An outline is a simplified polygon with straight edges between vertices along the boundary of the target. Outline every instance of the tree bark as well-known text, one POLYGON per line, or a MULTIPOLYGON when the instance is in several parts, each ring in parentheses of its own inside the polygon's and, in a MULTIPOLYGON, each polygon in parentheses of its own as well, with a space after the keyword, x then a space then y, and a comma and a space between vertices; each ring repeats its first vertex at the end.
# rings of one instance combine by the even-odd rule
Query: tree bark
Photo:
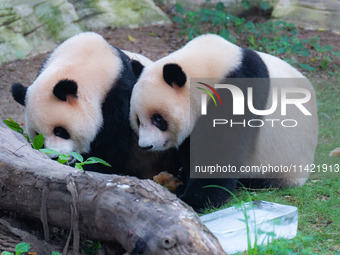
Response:
POLYGON ((130 254, 225 254, 217 240, 209 231, 192 209, 174 195, 161 186, 150 180, 140 180, 134 177, 101 174, 92 172, 85 172, 58 163, 50 159, 43 153, 32 149, 23 136, 6 127, 1 120, 0 127, 0 209, 18 213, 32 219, 41 220, 45 232, 45 236, 48 240, 48 224, 58 226, 72 231, 74 238, 73 248, 78 249, 79 234, 84 234, 89 238, 105 242, 113 242, 120 243, 130 254))

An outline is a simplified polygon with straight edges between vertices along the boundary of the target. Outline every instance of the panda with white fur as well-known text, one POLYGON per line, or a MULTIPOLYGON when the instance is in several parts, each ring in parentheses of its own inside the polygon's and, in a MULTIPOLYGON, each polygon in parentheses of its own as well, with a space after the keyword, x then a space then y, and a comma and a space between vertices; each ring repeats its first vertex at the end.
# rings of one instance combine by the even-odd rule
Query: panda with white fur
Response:
MULTIPOLYGON (((309 176, 308 171, 294 174, 283 174, 277 173, 274 179, 270 178, 265 179, 257 173, 242 174, 242 178, 204 179, 196 179, 190 178, 190 137, 200 116, 201 110, 200 99, 202 91, 196 90, 190 91, 190 79, 197 78, 207 78, 223 80, 227 78, 305 78, 302 74, 290 65, 276 57, 263 53, 241 48, 216 35, 208 34, 195 38, 182 48, 163 58, 145 67, 134 65, 136 74, 141 74, 133 90, 131 100, 130 119, 132 127, 139 136, 138 146, 151 151, 164 151, 172 148, 176 148, 183 167, 183 173, 173 173, 180 175, 185 185, 177 190, 176 194, 195 209, 199 210, 209 205, 216 206, 221 206, 230 195, 226 191, 216 188, 203 188, 208 185, 218 185, 228 189, 234 191, 239 180, 245 182, 258 180, 257 184, 264 186, 302 186, 309 176)), ((272 127, 268 125, 258 129, 242 128, 232 130, 224 134, 225 148, 221 153, 226 166, 231 162, 239 168, 243 165, 256 166, 263 164, 280 165, 300 165, 307 166, 313 162, 317 139, 317 119, 315 94, 312 85, 308 82, 300 85, 311 92, 311 99, 304 106, 310 110, 313 115, 305 118, 297 108, 291 109, 284 118, 302 120, 296 128, 272 127)), ((259 109, 267 109, 271 107, 273 87, 283 85, 269 84, 257 87, 257 91, 254 96, 254 103, 259 109)), ((245 119, 261 118, 246 111, 245 119)), ((276 111, 269 117, 273 119, 280 119, 280 112, 276 111)), ((232 109, 232 100, 222 102, 228 103, 232 109)), ((242 88, 243 93, 248 93, 242 88)))
POLYGON ((129 113, 131 92, 136 80, 131 67, 131 59, 138 60, 147 65, 153 62, 142 55, 129 52, 125 53, 119 49, 110 45, 101 35, 91 32, 85 32, 70 38, 57 47, 46 60, 33 84, 27 87, 17 83, 12 85, 12 94, 15 100, 25 106, 25 119, 27 133, 32 141, 37 134, 44 134, 44 147, 56 150, 61 153, 78 152, 86 158, 90 156, 96 156, 110 163, 112 168, 101 165, 86 165, 84 169, 108 173, 127 174, 148 178, 154 176, 153 169, 159 167, 159 163, 165 160, 167 153, 157 154, 147 153, 136 146, 136 138, 130 127, 129 120, 129 113), (143 162, 136 162, 139 158, 143 158, 143 162), (130 161, 134 161, 134 165, 129 165, 130 161), (142 176, 137 174, 144 171, 142 176))

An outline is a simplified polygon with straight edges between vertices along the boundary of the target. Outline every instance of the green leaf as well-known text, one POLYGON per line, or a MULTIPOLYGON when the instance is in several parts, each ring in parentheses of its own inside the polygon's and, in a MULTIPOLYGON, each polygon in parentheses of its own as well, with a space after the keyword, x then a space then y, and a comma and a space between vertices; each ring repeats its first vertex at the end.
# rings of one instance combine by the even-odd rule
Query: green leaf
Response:
POLYGON ((15 255, 13 253, 5 251, 4 251, 0 254, 3 255, 15 255))
POLYGON ((20 125, 13 120, 14 119, 9 118, 8 120, 3 120, 3 121, 8 127, 17 132, 21 134, 24 134, 24 132, 20 125))
POLYGON ((40 134, 36 136, 33 141, 33 145, 32 143, 34 149, 38 150, 42 148, 44 143, 44 139, 42 134, 40 134))
POLYGON ((229 40, 230 32, 226 29, 224 28, 221 30, 219 35, 224 38, 224 39, 229 40))
POLYGON ((223 3, 222 2, 218 2, 216 5, 216 10, 223 11, 225 7, 223 3))
POLYGON ((245 19, 243 18, 234 17, 233 20, 236 26, 239 26, 245 22, 245 19))
POLYGON ((255 46, 255 40, 253 35, 250 36, 250 41, 253 46, 255 46))
POLYGON ((283 47, 278 49, 277 50, 277 54, 284 54, 287 50, 287 48, 283 47))
POLYGON ((95 157, 91 157, 89 158, 84 162, 82 163, 89 164, 100 163, 107 166, 111 167, 111 165, 105 161, 99 158, 95 157))
POLYGON ((328 61, 324 59, 324 60, 321 61, 321 66, 324 71, 327 67, 328 63, 328 61))
POLYGON ((82 165, 85 163, 76 163, 75 166, 76 169, 84 170, 83 169, 82 165))
POLYGON ((241 5, 242 3, 243 8, 248 9, 250 8, 250 4, 248 0, 242 0, 241 5))
POLYGON ((62 255, 62 254, 58 252, 52 251, 52 254, 50 255, 62 255))
POLYGON ((70 155, 78 161, 81 162, 83 162, 84 159, 83 158, 79 153, 75 152, 73 152, 73 151, 69 153, 70 155))
POLYGON ((333 55, 340 56, 340 52, 332 52, 333 55))
POLYGON ((71 155, 61 154, 60 154, 58 158, 58 162, 61 164, 63 164, 67 162, 69 160, 70 156, 71 155))
POLYGON ((28 243, 20 243, 16 245, 15 249, 16 255, 17 255, 28 252, 30 248, 30 244, 28 243))
POLYGON ((177 3, 176 2, 175 8, 176 12, 180 14, 184 14, 184 10, 181 4, 177 3))
POLYGON ((53 154, 60 155, 61 153, 52 149, 39 149, 39 151, 44 152, 46 154, 53 154))
POLYGON ((303 69, 308 71, 312 71, 316 70, 316 68, 311 66, 307 64, 298 63, 299 66, 303 69))
POLYGON ((174 16, 172 19, 173 22, 182 24, 183 22, 184 24, 183 19, 183 18, 179 16, 174 16))
POLYGON ((259 4, 261 9, 265 11, 269 9, 270 7, 270 3, 266 1, 260 1, 260 3, 259 4))

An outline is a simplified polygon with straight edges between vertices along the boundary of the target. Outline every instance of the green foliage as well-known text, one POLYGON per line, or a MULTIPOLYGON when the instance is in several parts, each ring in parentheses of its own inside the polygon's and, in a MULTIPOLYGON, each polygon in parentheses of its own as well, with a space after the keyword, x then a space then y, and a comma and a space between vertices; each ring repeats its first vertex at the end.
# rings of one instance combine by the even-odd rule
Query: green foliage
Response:
POLYGON ((82 249, 85 253, 90 255, 93 254, 98 254, 98 250, 102 248, 102 246, 100 242, 96 242, 89 240, 84 240, 82 243, 82 249))
POLYGON ((26 138, 28 142, 30 142, 29 138, 27 134, 25 134, 23 128, 19 125, 21 124, 16 123, 13 119, 9 118, 8 120, 3 120, 3 121, 8 127, 17 132, 21 134, 26 138))
MULTIPOLYGON (((19 255, 25 253, 26 253, 31 249, 30 244, 26 243, 22 242, 24 243, 20 243, 16 245, 15 250, 15 255, 19 255)), ((10 252, 5 251, 0 254, 2 255, 14 255, 14 254, 10 252)))
POLYGON ((78 153, 76 152, 71 152, 68 154, 63 154, 57 151, 50 149, 41 149, 39 150, 47 154, 49 154, 59 155, 58 158, 58 162, 62 164, 68 163, 68 160, 69 162, 71 156, 77 161, 79 161, 79 163, 75 163, 75 168, 83 170, 83 165, 99 163, 109 167, 111 167, 112 166, 105 161, 99 158, 95 157, 90 157, 84 161, 83 157, 78 153))
MULTIPOLYGON (((76 152, 71 152, 68 154, 64 154, 52 149, 42 149, 42 148, 44 144, 44 138, 42 134, 38 134, 34 139, 32 143, 32 147, 35 149, 45 153, 45 154, 49 154, 58 155, 58 159, 57 159, 60 164, 68 164, 69 160, 70 160, 71 156, 77 161, 79 161, 80 162, 75 164, 75 168, 83 170, 83 165, 100 163, 106 166, 111 167, 112 166, 105 161, 99 158, 95 157, 91 157, 87 159, 84 161, 83 157, 78 153, 76 152)), ((15 131, 25 136, 28 141, 30 142, 28 135, 24 133, 24 131, 20 125, 13 120, 14 119, 9 118, 8 120, 3 120, 4 123, 9 127, 15 131)))
MULTIPOLYGON (((178 26, 181 31, 180 34, 186 36, 187 40, 191 40, 199 35, 207 32, 217 34, 234 43, 241 39, 247 38, 248 43, 247 47, 251 49, 264 52, 281 57, 291 64, 297 65, 304 70, 309 71, 313 71, 318 69, 325 70, 332 61, 331 55, 339 56, 339 52, 332 52, 332 46, 328 45, 324 46, 320 45, 320 38, 319 36, 308 39, 300 39, 297 27, 293 24, 278 20, 254 23, 250 20, 246 20, 230 14, 225 6, 221 2, 216 4, 215 8, 211 8, 203 7, 196 11, 184 11, 183 7, 177 3, 176 8, 177 15, 173 17, 173 20, 178 26), (311 57, 311 51, 315 51, 317 55, 311 57)), ((259 1, 259 7, 263 10, 267 10, 271 7, 269 1, 259 1)), ((246 10, 250 7, 249 1, 242 0, 241 3, 246 10)))
POLYGON ((36 136, 33 141, 32 146, 34 149, 38 150, 42 148, 44 144, 44 138, 42 134, 40 134, 36 136))
POLYGON ((20 243, 16 245, 15 249, 16 255, 20 255, 20 254, 28 252, 30 248, 30 244, 26 243, 20 243))
MULTIPOLYGON (((22 242, 22 243, 17 244, 15 248, 15 254, 15 255, 25 254, 25 253, 29 252, 30 248, 31 248, 29 243, 22 242)), ((14 255, 14 253, 8 252, 9 251, 4 251, 0 254, 3 255, 14 255)), ((60 255, 62 254, 54 251, 53 250, 52 255, 60 255)))

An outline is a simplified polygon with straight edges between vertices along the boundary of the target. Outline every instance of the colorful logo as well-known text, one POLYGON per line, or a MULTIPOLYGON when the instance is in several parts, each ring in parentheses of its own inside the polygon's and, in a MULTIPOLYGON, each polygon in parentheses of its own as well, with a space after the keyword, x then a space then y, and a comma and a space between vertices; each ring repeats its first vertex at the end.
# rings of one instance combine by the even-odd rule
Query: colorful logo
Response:
MULTIPOLYGON (((211 86, 205 83, 201 82, 196 82, 198 83, 205 86, 211 90, 217 97, 222 107, 222 102, 220 97, 216 90, 211 86)), ((217 103, 214 97, 210 91, 206 89, 199 87, 197 87, 197 88, 202 90, 208 94, 212 99, 214 102, 215 106, 217 106, 217 103)))

